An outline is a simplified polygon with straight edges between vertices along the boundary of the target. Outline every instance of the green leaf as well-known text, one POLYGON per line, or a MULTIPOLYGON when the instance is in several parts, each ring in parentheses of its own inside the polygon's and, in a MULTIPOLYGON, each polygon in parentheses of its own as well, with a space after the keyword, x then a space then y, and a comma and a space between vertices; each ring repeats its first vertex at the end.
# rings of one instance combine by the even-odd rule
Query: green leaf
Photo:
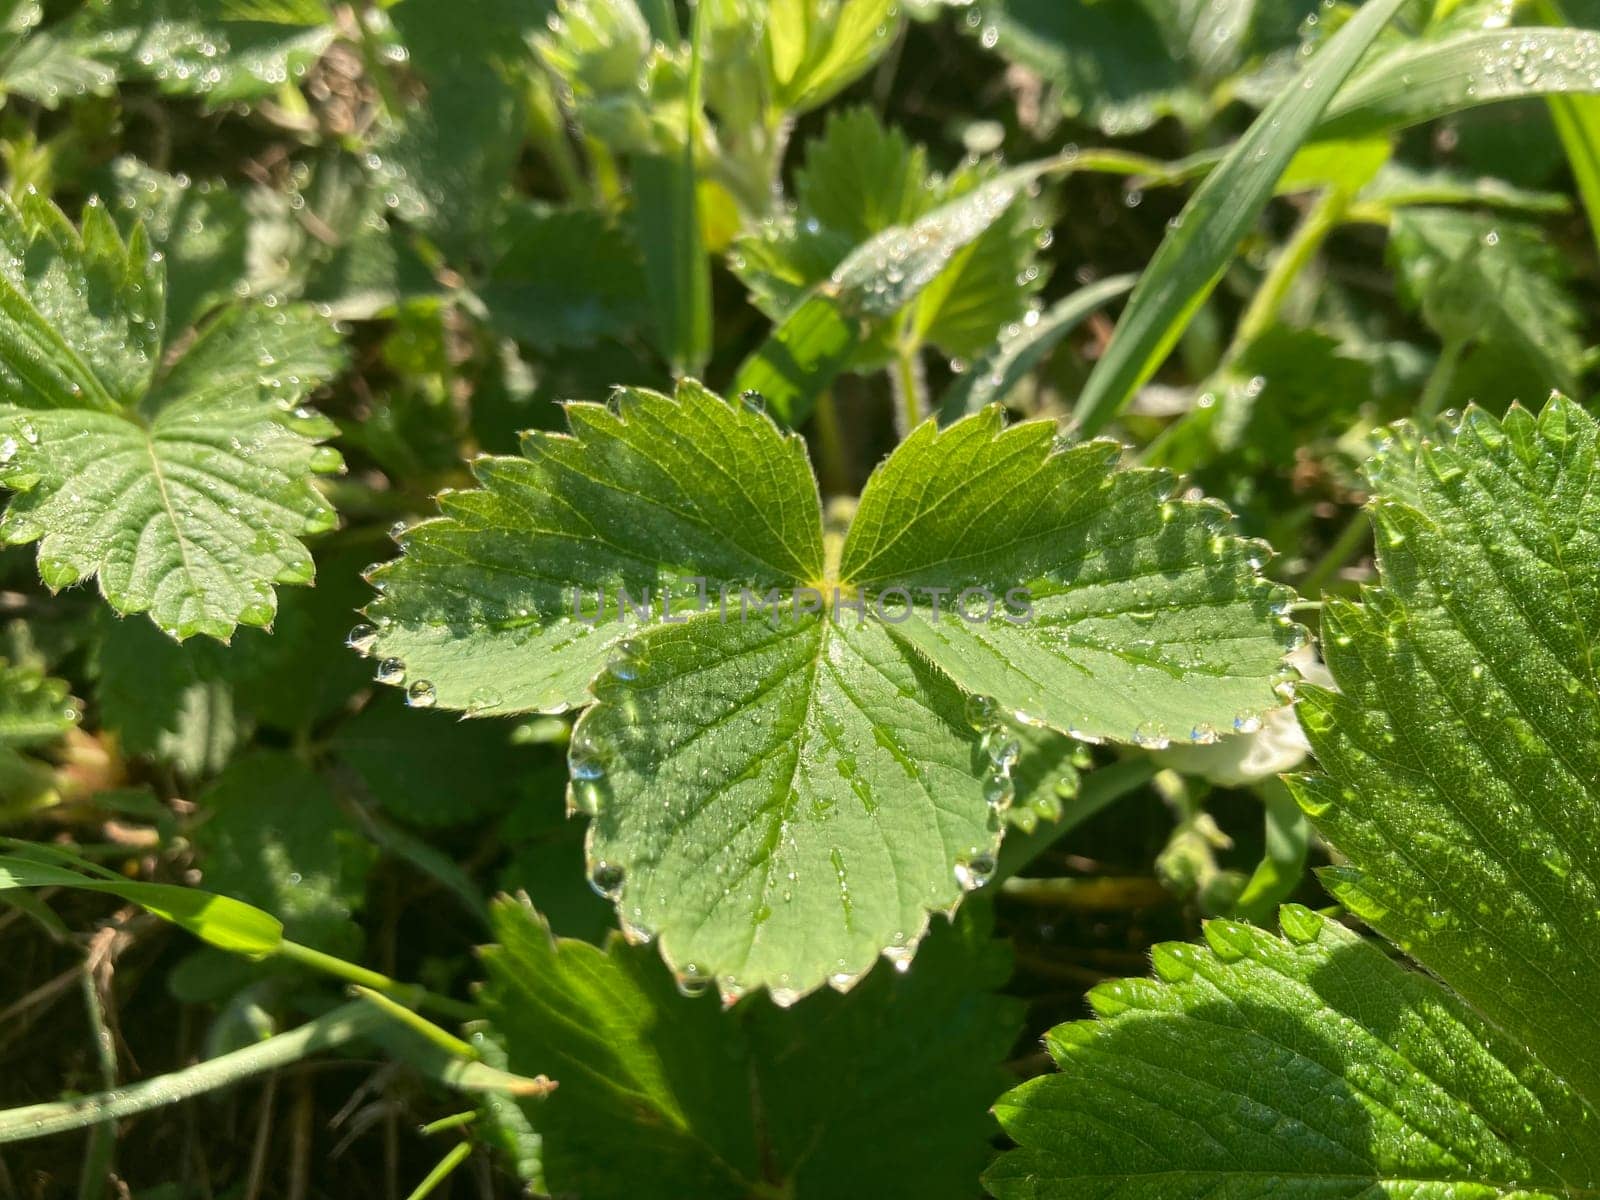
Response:
POLYGON ((231 299, 247 274, 247 255, 251 233, 250 218, 243 201, 218 180, 193 181, 155 170, 126 155, 111 165, 121 215, 126 219, 125 228, 140 222, 153 247, 164 255, 167 265, 167 323, 174 332, 189 328, 208 308, 231 299))
POLYGON ((480 491, 442 497, 444 517, 409 530, 402 559, 377 570, 372 652, 384 682, 406 682, 411 703, 482 712, 589 708, 573 730, 571 802, 591 815, 590 873, 635 935, 658 935, 669 963, 716 980, 728 996, 763 984, 787 1002, 827 981, 844 988, 883 952, 908 958, 933 909, 948 908, 991 873, 1014 783, 1016 750, 996 727, 1008 709, 1060 731, 1155 745, 1170 736, 1206 741, 1272 707, 1295 630, 1273 610, 1284 597, 1255 574, 1260 548, 1232 536, 1219 507, 1170 500, 1172 482, 1160 473, 1116 470, 1117 448, 1105 442, 1058 450, 1051 425, 1039 421, 1004 431, 996 408, 940 432, 925 423, 869 483, 835 569, 825 553, 816 485, 798 438, 688 382, 676 397, 622 390, 615 406, 569 405, 572 435, 527 434, 523 458, 479 461, 480 491), (969 620, 950 611, 966 587, 990 589, 996 608, 985 626, 981 598, 965 597, 969 620), (619 616, 620 590, 653 600, 648 615, 619 616), (905 611, 893 588, 945 589, 942 614, 930 590, 905 611), (1034 622, 1025 620, 1015 588, 1033 588, 1034 622))
POLYGON ((1269 1178, 1273 1195, 1566 1198, 1600 1188, 1600 892, 1592 868, 1600 849, 1600 687, 1592 646, 1600 604, 1600 429, 1576 404, 1555 396, 1537 417, 1516 405, 1500 421, 1475 407, 1437 443, 1402 425, 1369 467, 1381 581, 1356 603, 1325 601, 1324 650, 1339 691, 1305 688, 1299 713, 1323 774, 1291 781, 1297 799, 1339 856, 1322 878, 1337 900, 1415 958, 1426 974, 1411 970, 1332 922, 1292 905, 1281 912, 1285 939, 1223 921, 1207 927, 1209 947, 1156 946, 1154 980, 1103 985, 1090 994, 1101 1021, 1057 1028, 1049 1039, 1062 1073, 1022 1085, 996 1108, 1020 1150, 1003 1158, 986 1180, 997 1196, 1116 1194, 1165 1198, 1257 1193, 1269 1178))
POLYGON ((940 402, 940 420, 944 423, 975 413, 989 404, 1003 402, 1018 383, 1042 363, 1061 340, 1098 309, 1127 292, 1135 285, 1133 276, 1116 276, 1086 286, 1058 301, 1042 313, 1031 312, 1015 331, 1004 333, 998 343, 949 386, 940 402))
POLYGON ((1390 252, 1407 299, 1418 308, 1446 343, 1482 345, 1482 354, 1467 357, 1456 394, 1489 402, 1517 398, 1540 399, 1553 388, 1573 391, 1582 373, 1584 355, 1578 305, 1564 288, 1565 264, 1559 252, 1536 226, 1514 220, 1443 209, 1408 209, 1395 215, 1391 229, 1390 252))
POLYGON ((212 946, 249 957, 260 958, 276 953, 282 944, 282 925, 274 916, 245 903, 194 888, 86 876, 68 868, 13 855, 0 855, 0 892, 10 888, 65 887, 114 895, 181 927, 212 946))
POLYGON ((21 209, 0 203, 0 233, 9 254, 0 282, 0 482, 16 492, 0 522, 0 536, 8 545, 39 541, 39 574, 53 590, 98 574, 101 592, 120 613, 146 612, 165 631, 179 639, 198 633, 226 639, 238 624, 269 625, 277 608, 273 583, 308 583, 315 569, 298 537, 331 528, 336 515, 312 484, 312 474, 340 466, 338 453, 314 445, 333 430, 329 422, 293 406, 342 363, 333 330, 310 310, 238 306, 219 315, 186 345, 174 363, 162 365, 163 287, 161 268, 138 227, 125 245, 100 206, 87 207, 81 236, 47 200, 30 196, 21 209))
POLYGON ((821 135, 807 143, 803 161, 796 171, 794 187, 795 212, 780 219, 760 222, 736 241, 729 259, 734 271, 751 291, 751 300, 768 316, 779 320, 813 285, 827 278, 855 247, 892 227, 908 225, 938 203, 937 181, 928 172, 925 147, 909 142, 900 130, 883 125, 868 108, 851 108, 829 112, 821 135))
POLYGON ((621 587, 638 603, 648 589, 659 609, 662 588, 675 588, 680 613, 689 607, 695 587, 682 581, 702 574, 713 597, 721 585, 765 593, 771 586, 821 577, 820 501, 799 437, 780 436, 765 416, 729 405, 696 384, 685 383, 675 399, 639 390, 618 390, 615 408, 578 402, 565 407, 572 436, 533 430, 523 436, 523 457, 485 458, 474 465, 482 489, 440 496, 442 518, 414 525, 401 538, 405 556, 376 570, 371 578, 382 594, 367 610, 377 628, 366 648, 391 682, 406 682, 415 702, 476 713, 559 712, 588 703, 588 684, 604 669, 610 649, 630 631, 614 618, 621 587), (595 592, 604 588, 607 619, 592 624, 574 619, 574 589, 579 589, 583 615, 595 616, 595 592))
POLYGON ((867 484, 843 550, 840 575, 862 589, 984 586, 997 595, 1019 585, 1029 593, 1029 619, 972 622, 956 614, 957 593, 936 615, 924 600, 893 632, 925 654, 968 693, 988 697, 1024 720, 1080 736, 1154 746, 1177 740, 1204 743, 1256 723, 1263 712, 1279 706, 1272 687, 1285 677, 1284 654, 1298 642, 1298 630, 1282 615, 1289 594, 1255 576, 1265 548, 1232 536, 1227 511, 1212 503, 1174 500, 1172 479, 1161 472, 1116 469, 1120 448, 1107 440, 1061 448, 1049 422, 1026 422, 1002 431, 1002 414, 993 407, 941 431, 926 422, 901 444, 867 484))
POLYGON ((1091 0, 1002 0, 962 14, 964 28, 980 37, 983 45, 1054 83, 1060 90, 1060 102, 1067 116, 1094 124, 1107 136, 1137 134, 1168 114, 1179 112, 1191 123, 1201 115, 1202 99, 1187 87, 1189 81, 1149 3, 1132 2, 1111 6, 1091 0))
MULTIPOLYGON (((613 1197, 808 1198, 868 1195, 966 1198, 988 1154, 992 1125, 984 1109, 1019 1026, 1019 1004, 993 994, 1010 971, 1007 953, 989 937, 988 915, 975 907, 931 938, 915 970, 906 975, 878 973, 847 996, 817 995, 785 1014, 755 1003, 722 1014, 711 1000, 680 997, 659 962, 614 940, 605 952, 584 943, 553 939, 540 917, 521 906, 502 901, 495 913, 499 944, 484 953, 489 980, 482 997, 514 1070, 547 1072, 561 1081, 558 1091, 523 1110, 541 1137, 545 1189, 600 1200, 613 1197)), ((683 987, 703 991, 704 981, 689 979, 683 987)))
POLYGON ((1124 406, 1157 369, 1224 272, 1238 245, 1272 195, 1275 185, 1339 87, 1403 0, 1375 0, 1360 9, 1264 110, 1217 168, 1206 176, 1141 277, 1113 337, 1081 392, 1074 416, 1086 434, 1097 432, 1124 406))
MULTIPOLYGON (((758 307, 776 319, 795 312, 748 368, 764 355, 767 368, 784 364, 785 354, 800 358, 799 368, 787 372, 803 392, 805 409, 844 364, 858 371, 878 367, 895 356, 900 345, 911 355, 925 343, 958 358, 988 349, 1003 326, 1021 323, 1048 275, 1036 258, 1044 219, 1033 204, 1012 204, 983 218, 982 228, 938 246, 933 210, 953 215, 963 196, 982 189, 995 175, 990 165, 967 167, 945 179, 927 173, 925 148, 911 145, 899 131, 883 126, 868 109, 852 109, 830 115, 821 137, 810 143, 796 179, 794 213, 763 223, 737 240, 730 260, 758 307), (886 238, 898 230, 912 238, 930 238, 928 263, 938 269, 867 319, 853 309, 869 302, 873 289, 893 290, 912 267, 886 238), (841 293, 837 284, 846 283, 867 298, 859 302, 841 293)), ((766 395, 781 410, 791 402, 789 381, 774 390, 757 378, 747 386, 766 395)))
POLYGON ((376 850, 336 805, 332 789, 318 775, 287 753, 260 751, 240 757, 197 800, 208 819, 194 831, 194 842, 204 882, 209 889, 270 911, 282 921, 287 936, 327 952, 351 954, 359 950, 362 935, 351 919, 363 902, 367 875, 376 859, 376 850))
POLYGON ((1329 106, 1317 136, 1350 137, 1395 130, 1488 103, 1534 96, 1554 96, 1600 92, 1600 32, 1562 28, 1497 28, 1467 31, 1406 42, 1361 66, 1329 106))
POLYGON ((177 644, 146 622, 121 620, 108 613, 97 622, 98 639, 91 662, 101 725, 116 734, 124 753, 152 758, 172 765, 188 779, 202 778, 221 771, 250 730, 249 718, 240 710, 229 674, 230 658, 213 642, 177 644))
POLYGON ((592 345, 601 338, 619 339, 636 329, 648 311, 638 285, 642 268, 638 247, 631 236, 597 211, 526 204, 510 208, 494 239, 503 249, 478 293, 489 309, 489 321, 496 328, 542 353, 592 345))
MULTIPOLYGON (((1023 191, 1047 173, 1064 165, 1057 159, 1007 169, 906 225, 890 227, 856 246, 836 266, 829 277, 811 287, 767 339, 741 366, 733 388, 760 394, 785 424, 796 425, 807 417, 817 397, 847 365, 867 339, 910 304, 970 246, 1000 221, 1023 191)), ((1020 285, 1011 286, 1014 301, 1020 285)), ((1001 314, 995 329, 1007 319, 1001 314)))
POLYGON ((13 94, 26 97, 52 110, 63 100, 108 92, 115 79, 115 72, 98 58, 94 47, 60 27, 39 28, 45 16, 42 5, 30 0, 13 0, 0 11, 0 97, 13 94))
POLYGON ((410 712, 393 694, 376 697, 361 713, 341 725, 331 740, 331 749, 342 764, 356 773, 368 795, 387 813, 422 828, 440 828, 467 823, 507 809, 521 799, 548 803, 556 788, 547 796, 534 795, 528 786, 529 750, 513 743, 511 725, 497 721, 462 722, 444 714, 410 712))
POLYGON ((335 36, 331 15, 321 3, 250 4, 227 0, 92 0, 77 19, 76 28, 100 57, 115 64, 125 78, 153 81, 168 94, 204 97, 208 108, 273 95, 288 79, 301 77, 335 36))
POLYGON ((818 107, 859 77, 883 54, 899 31, 900 25, 895 0, 861 0, 848 4, 834 4, 821 0, 772 0, 764 6, 769 75, 773 100, 778 108, 794 116, 818 107))
POLYGON ((1299 783, 1301 801, 1349 862, 1328 878, 1330 890, 1491 1018, 1518 1036, 1593 1103, 1600 1102, 1600 1043, 1586 1032, 1600 1021, 1593 962, 1600 951, 1596 883, 1590 867, 1600 849, 1600 698, 1592 643, 1600 606, 1600 551, 1593 537, 1600 505, 1595 421, 1569 401, 1555 397, 1537 417, 1515 406, 1502 422, 1471 408, 1454 437, 1438 445, 1403 427, 1371 468, 1382 587, 1360 608, 1339 602, 1324 611, 1325 651, 1342 695, 1314 691, 1303 700, 1302 721, 1326 776, 1299 783))
POLYGON ((393 210, 424 231, 453 259, 468 261, 492 229, 521 147, 520 100, 510 74, 513 67, 525 67, 532 59, 525 38, 546 19, 553 6, 540 0, 480 0, 464 6, 411 1, 388 8, 406 50, 410 73, 427 88, 423 101, 390 113, 399 127, 373 148, 383 163, 378 169, 385 194, 394 196, 393 210))
POLYGON ((33 667, 13 664, 0 659, 0 748, 23 749, 54 741, 77 724, 80 714, 78 704, 71 698, 69 686, 65 681, 47 676, 33 667))
POLYGON ((1284 938, 1235 922, 1213 921, 1206 928, 1208 946, 1160 943, 1152 951, 1158 979, 1100 984, 1089 996, 1100 1019, 1057 1026, 1045 1042, 1061 1070, 1023 1085, 1001 1099, 994 1111, 1019 1149, 1002 1156, 983 1181, 997 1198, 1115 1196, 1191 1200, 1220 1196, 1341 1198, 1403 1196, 1424 1200, 1553 1200, 1583 1194, 1600 1182, 1599 1116, 1532 1054, 1425 976, 1407 970, 1342 927, 1296 905, 1282 911, 1284 938))
POLYGON ((53 803, 57 798, 57 771, 52 763, 34 752, 47 749, 77 724, 82 711, 65 681, 50 677, 31 665, 13 664, 0 658, 0 821, 22 816, 53 803))
POLYGON ((685 101, 687 117, 683 143, 662 151, 637 154, 631 160, 635 198, 634 222, 643 259, 644 277, 654 315, 658 346, 676 377, 700 373, 710 357, 712 336, 711 277, 700 204, 696 148, 704 118, 701 111, 703 20, 697 7, 685 101))

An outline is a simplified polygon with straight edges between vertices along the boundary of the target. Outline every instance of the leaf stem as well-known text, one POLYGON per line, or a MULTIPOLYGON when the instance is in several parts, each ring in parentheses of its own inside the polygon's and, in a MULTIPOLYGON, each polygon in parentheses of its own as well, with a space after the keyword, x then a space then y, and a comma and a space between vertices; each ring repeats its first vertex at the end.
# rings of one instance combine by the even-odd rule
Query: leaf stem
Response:
POLYGON ((1457 337, 1446 342, 1436 363, 1426 382, 1418 403, 1417 414, 1420 420, 1429 421, 1438 414, 1453 382, 1466 346, 1466 339, 1457 337))
POLYGON ((926 378, 920 354, 920 345, 913 341, 905 340, 899 343, 890 376, 896 407, 897 432, 902 441, 928 415, 928 404, 926 378))
POLYGON ((1240 320, 1227 358, 1231 359, 1263 334, 1277 319, 1295 280, 1323 245, 1330 233, 1341 223, 1351 200, 1350 192, 1342 188, 1334 187, 1326 190, 1306 214, 1273 262, 1240 320))
POLYGON ((339 1007, 295 1029, 247 1047, 162 1076, 87 1096, 0 1111, 0 1144, 26 1140, 116 1120, 240 1082, 247 1078, 294 1063, 316 1052, 346 1044, 389 1020, 385 1013, 365 1001, 356 1001, 339 1007))
POLYGON ((400 982, 370 969, 285 939, 276 950, 277 955, 350 982, 397 999, 409 1005, 428 1009, 455 1020, 468 1021, 477 1019, 481 1014, 465 1003, 433 993, 418 985, 400 982))
POLYGON ((1344 528, 1323 556, 1300 581, 1299 590, 1303 595, 1317 596, 1335 574, 1362 548, 1370 534, 1370 524, 1365 510, 1358 508, 1351 516, 1344 528))
POLYGON ((1027 867, 1040 855, 1069 832, 1112 803, 1147 783, 1158 771, 1155 762, 1147 756, 1142 755, 1102 767, 1085 776, 1078 794, 1058 821, 1040 824, 1033 832, 1020 837, 1013 833, 1002 845, 992 886, 997 886, 1027 867))
POLYGON ((472 1148, 471 1143, 464 1141, 453 1148, 428 1174, 408 1196, 408 1200, 424 1200, 470 1155, 472 1148))

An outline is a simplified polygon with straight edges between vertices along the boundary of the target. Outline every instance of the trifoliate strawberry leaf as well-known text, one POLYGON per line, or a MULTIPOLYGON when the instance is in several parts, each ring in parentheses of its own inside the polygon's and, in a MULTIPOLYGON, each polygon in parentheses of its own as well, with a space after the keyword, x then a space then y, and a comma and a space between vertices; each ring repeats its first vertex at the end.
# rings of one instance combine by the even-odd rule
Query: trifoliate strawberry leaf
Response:
POLYGON ((873 478, 843 545, 824 540, 817 487, 800 441, 758 412, 685 382, 676 397, 621 390, 614 406, 569 405, 570 435, 527 434, 523 457, 480 460, 481 490, 442 497, 443 517, 409 530, 403 558, 375 572, 374 627, 357 642, 378 660, 378 679, 405 685, 411 702, 477 712, 562 711, 591 703, 573 731, 571 803, 591 814, 591 877, 636 936, 657 936, 670 964, 716 980, 728 995, 762 985, 787 1002, 827 981, 846 987, 882 953, 908 958, 932 910, 948 908, 993 872, 1019 748, 1000 726, 1008 709, 1060 732, 1154 744, 1170 736, 1207 741, 1271 707, 1295 629, 1273 610, 1283 597, 1256 574, 1258 549, 1230 533, 1222 509, 1173 500, 1164 474, 1119 470, 1110 442, 1059 450, 1048 422, 1003 429, 997 409, 937 431, 922 426, 873 478))
POLYGON ((1298 801, 1340 856, 1322 878, 1336 898, 1419 961, 1423 975, 1304 908, 1283 909, 1284 940, 1229 922, 1208 928, 1209 947, 1158 945, 1153 955, 1160 980, 1107 984, 1090 995, 1103 1020, 1057 1028, 1050 1041, 1063 1073, 1023 1085, 996 1107, 1020 1150, 1003 1158, 986 1180, 997 1197, 1101 1195, 1172 1198, 1222 1195, 1512 1197, 1546 1200, 1591 1194, 1600 1184, 1600 896, 1592 866, 1600 856, 1600 696, 1593 645, 1600 610, 1600 439, 1594 419, 1558 396, 1537 417, 1516 406, 1501 421, 1475 408, 1439 443, 1401 426, 1370 467, 1381 581, 1356 603, 1329 601, 1323 612, 1324 652, 1339 690, 1304 689, 1301 720, 1324 774, 1292 781, 1298 801))
POLYGON ((309 583, 314 566, 299 537, 333 527, 336 515, 311 482, 314 472, 338 469, 338 452, 315 444, 334 430, 330 422, 294 405, 341 364, 337 338, 327 322, 304 308, 238 307, 221 313, 163 362, 163 269, 138 226, 125 244, 101 206, 87 207, 81 235, 47 200, 29 196, 20 209, 0 200, 0 232, 7 258, 0 266, 0 482, 16 493, 0 522, 0 539, 9 545, 39 541, 39 574, 54 589, 97 575, 102 593, 121 613, 146 612, 166 632, 180 639, 198 633, 226 639, 238 624, 267 625, 277 609, 273 583, 309 583))
MULTIPOLYGON (((552 936, 540 916, 508 900, 495 908, 497 945, 486 952, 485 1009, 514 1070, 530 1066, 561 1079, 558 1091, 522 1109, 542 1139, 543 1189, 597 1200, 688 1196, 719 1200, 785 1196, 806 1200, 858 1195, 907 1195, 964 1200, 988 1155, 992 1124, 985 1109, 1018 1027, 1019 1004, 993 993, 1009 973, 1008 955, 989 935, 990 916, 978 905, 932 935, 916 969, 905 976, 880 972, 847 996, 819 994, 784 1014, 758 1003, 721 1014, 712 999, 682 997, 658 961, 614 938, 606 950, 552 936)), ((705 991, 706 980, 681 979, 685 991, 705 991)))

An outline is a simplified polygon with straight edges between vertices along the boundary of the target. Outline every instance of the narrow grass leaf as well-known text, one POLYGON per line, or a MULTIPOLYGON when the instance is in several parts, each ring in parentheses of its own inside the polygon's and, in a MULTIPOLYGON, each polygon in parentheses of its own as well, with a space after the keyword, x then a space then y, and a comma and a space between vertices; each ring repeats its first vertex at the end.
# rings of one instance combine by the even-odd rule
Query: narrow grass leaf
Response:
POLYGON ((1377 0, 1365 6, 1334 36, 1290 86, 1265 109, 1216 170, 1206 177, 1162 244, 1137 286, 1111 343, 1085 385, 1074 415, 1086 437, 1104 427, 1160 365, 1201 303, 1216 284, 1239 243, 1273 193, 1274 186, 1346 77, 1403 0, 1377 0))

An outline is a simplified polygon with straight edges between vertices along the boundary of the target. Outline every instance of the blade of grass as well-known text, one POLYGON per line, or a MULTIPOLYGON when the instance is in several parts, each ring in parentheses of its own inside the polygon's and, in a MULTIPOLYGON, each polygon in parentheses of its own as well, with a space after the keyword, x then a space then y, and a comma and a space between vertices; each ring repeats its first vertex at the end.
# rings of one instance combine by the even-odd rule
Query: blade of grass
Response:
POLYGON ((1093 282, 1063 298, 1041 313, 1034 325, 1024 326, 1016 336, 1001 341, 947 388, 940 402, 940 422, 946 424, 975 412, 989 404, 1002 401, 1022 379, 1037 367, 1063 338, 1094 312, 1132 289, 1137 279, 1128 274, 1093 282))
MULTIPOLYGON (((1589 223, 1591 234, 1600 250, 1600 97, 1569 95, 1548 96, 1547 104, 1566 153, 1589 223)), ((1568 18, 1557 0, 1535 0, 1532 11, 1536 19, 1548 25, 1566 25, 1568 18)))
POLYGON ((83 1128, 122 1118, 231 1085, 258 1074, 283 1067, 321 1051, 335 1048, 371 1032, 389 1020, 386 1014, 364 1001, 357 1001, 339 1007, 295 1029, 247 1047, 169 1074, 92 1095, 0 1111, 0 1145, 83 1128))
POLYGON ((1513 99, 1600 91, 1600 32, 1568 28, 1529 27, 1513 29, 1480 30, 1406 44, 1364 67, 1336 96, 1316 132, 1318 137, 1346 137, 1393 131, 1484 104, 1513 99))
POLYGON ((88 877, 73 870, 11 855, 0 856, 0 889, 63 886, 115 895, 183 928, 210 945, 254 959, 276 954, 283 942, 281 923, 267 912, 236 900, 187 887, 88 877))
POLYGON ((1402 4, 1404 0, 1372 0, 1335 34, 1288 88, 1270 103, 1219 165, 1197 189, 1140 280, 1107 349, 1087 382, 1074 415, 1085 437, 1103 428, 1152 374, 1173 347, 1193 315, 1217 283, 1240 242, 1273 193, 1274 186, 1372 40, 1402 4))
MULTIPOLYGON (((381 991, 455 1019, 472 1020, 479 1014, 469 1005, 429 992, 417 985, 400 982, 372 970, 283 938, 283 925, 273 915, 239 900, 194 888, 85 875, 76 870, 15 855, 0 855, 0 890, 60 886, 114 895, 182 928, 212 946, 256 960, 272 956, 289 959, 347 981, 381 991)), ((48 848, 29 844, 27 848, 88 868, 99 869, 48 848)))

